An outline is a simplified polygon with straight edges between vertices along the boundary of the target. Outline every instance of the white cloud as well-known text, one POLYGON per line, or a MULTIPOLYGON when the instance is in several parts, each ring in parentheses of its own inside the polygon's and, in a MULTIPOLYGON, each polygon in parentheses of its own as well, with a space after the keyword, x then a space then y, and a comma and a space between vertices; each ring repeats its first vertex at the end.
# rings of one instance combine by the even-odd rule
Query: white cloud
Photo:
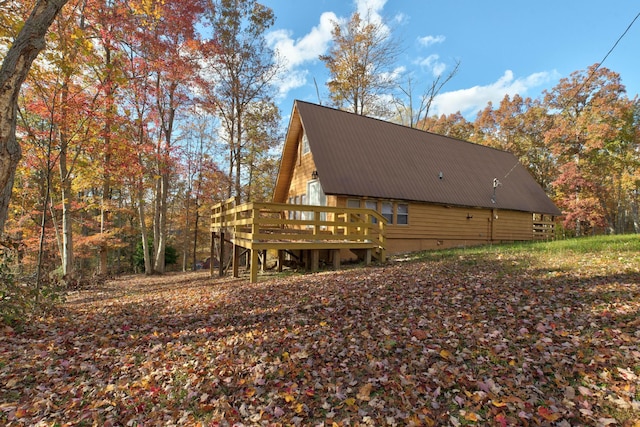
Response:
POLYGON ((374 22, 382 22, 382 18, 380 14, 386 4, 387 0, 355 0, 356 7, 356 11, 363 17, 369 14, 374 22))
POLYGON ((289 91, 304 86, 307 82, 307 76, 310 72, 307 70, 290 70, 285 73, 275 82, 278 89, 278 96, 282 97, 286 97, 289 91))
POLYGON ((548 82, 557 76, 555 72, 541 72, 532 74, 523 78, 515 78, 512 70, 508 70, 495 82, 485 86, 475 86, 471 88, 442 93, 434 99, 434 113, 439 116, 443 114, 448 115, 459 111, 465 116, 471 119, 475 119, 475 115, 480 111, 486 107, 488 102, 492 102, 494 105, 499 104, 506 94, 512 96, 516 94, 525 96, 528 90, 548 82))
POLYGON ((333 23, 338 20, 337 16, 332 12, 325 12, 320 17, 320 21, 318 25, 313 27, 310 32, 301 38, 296 40, 291 38, 291 32, 286 30, 279 30, 269 33, 266 37, 267 43, 283 57, 286 61, 285 66, 288 68, 293 68, 309 61, 317 60, 319 55, 325 53, 332 38, 331 31, 333 28, 333 23))
POLYGON ((298 68, 319 60, 318 57, 326 52, 332 37, 331 32, 338 17, 332 12, 324 12, 320 17, 319 24, 313 27, 309 33, 298 39, 293 39, 289 30, 277 30, 267 34, 266 39, 269 46, 274 49, 284 62, 284 69, 277 85, 280 96, 286 96, 289 91, 305 85, 307 81, 308 70, 302 70, 298 68))
MULTIPOLYGON (((309 32, 300 38, 294 39, 290 30, 275 30, 266 35, 267 43, 279 56, 283 61, 284 70, 277 84, 280 96, 286 97, 288 92, 308 84, 309 68, 313 68, 319 61, 319 56, 326 53, 332 40, 332 31, 336 22, 341 23, 346 21, 349 17, 339 17, 333 12, 324 12, 320 17, 318 25, 314 26, 309 32)), ((384 23, 382 12, 388 0, 353 0, 356 11, 363 17, 368 17, 372 22, 381 23, 383 30, 391 31, 384 23)), ((404 19, 401 15, 396 19, 404 19)))
POLYGON ((434 36, 428 35, 430 36, 419 37, 418 40, 419 44, 420 44, 425 47, 428 47, 435 44, 443 43, 446 39, 447 38, 443 35, 434 36))
POLYGON ((422 59, 418 62, 420 66, 424 67, 430 70, 434 77, 437 77, 443 74, 446 69, 447 65, 439 60, 439 55, 433 54, 427 57, 422 59))

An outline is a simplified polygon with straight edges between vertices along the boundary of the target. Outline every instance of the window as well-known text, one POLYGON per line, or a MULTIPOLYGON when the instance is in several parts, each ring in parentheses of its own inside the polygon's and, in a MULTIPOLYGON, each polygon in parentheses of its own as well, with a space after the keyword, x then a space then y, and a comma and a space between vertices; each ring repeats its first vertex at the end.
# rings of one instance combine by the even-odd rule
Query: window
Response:
POLYGON ((348 199, 347 202, 347 208, 359 208, 360 206, 360 201, 357 199, 348 199))
POLYGON ((382 216, 386 218, 389 225, 393 223, 393 203, 389 202, 382 202, 382 207, 381 212, 382 216))
POLYGON ((306 154, 310 152, 310 148, 308 139, 306 133, 303 133, 302 140, 302 154, 306 154))
MULTIPOLYGON (((365 208, 370 209, 377 210, 377 201, 373 200, 366 200, 365 203, 365 208)), ((374 224, 378 223, 377 222, 377 218, 373 217, 372 216, 371 221, 374 224)))
POLYGON ((408 204, 402 204, 398 203, 397 205, 396 216, 396 224, 401 225, 408 225, 408 204))
MULTIPOLYGON (((288 213, 288 219, 294 219, 294 212, 293 210, 289 210, 288 213)), ((289 197, 288 202, 290 204, 294 204, 294 199, 293 197, 289 197)))
MULTIPOLYGON (((317 180, 308 181, 307 186, 307 190, 308 196, 307 200, 309 205, 322 206, 327 206, 327 199, 325 194, 321 186, 320 181, 316 179, 317 180)), ((326 221, 326 212, 320 212, 320 221, 326 221)))
POLYGON ((326 206, 327 200, 319 181, 320 180, 312 180, 307 183, 308 203, 310 205, 322 206, 326 206))
MULTIPOLYGON (((313 217, 312 212, 304 211, 302 211, 301 214, 301 219, 304 220, 312 219, 313 217)), ((306 205, 307 203, 307 195, 302 193, 300 203, 302 205, 306 205)))

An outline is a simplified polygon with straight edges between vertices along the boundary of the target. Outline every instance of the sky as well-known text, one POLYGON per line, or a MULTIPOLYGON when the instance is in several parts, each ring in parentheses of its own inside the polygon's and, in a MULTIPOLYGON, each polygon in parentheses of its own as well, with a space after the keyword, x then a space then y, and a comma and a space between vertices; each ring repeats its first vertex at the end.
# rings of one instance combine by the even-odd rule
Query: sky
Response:
POLYGON ((416 92, 427 87, 439 73, 447 76, 456 62, 460 62, 459 70, 435 100, 431 111, 437 115, 461 112, 467 119, 474 120, 478 111, 484 109, 489 101, 497 106, 505 95, 537 98, 574 72, 585 70, 590 66, 601 61, 614 46, 602 66, 619 73, 630 99, 640 93, 640 17, 628 28, 640 12, 640 4, 634 0, 543 0, 529 1, 507 0, 439 0, 262 0, 263 4, 275 10, 276 22, 266 35, 270 47, 278 51, 284 60, 285 70, 278 84, 278 100, 284 120, 289 117, 295 99, 328 105, 328 92, 325 84, 329 77, 326 67, 317 57, 327 52, 330 45, 333 22, 347 19, 357 10, 385 23, 400 45, 397 68, 411 75, 416 92))

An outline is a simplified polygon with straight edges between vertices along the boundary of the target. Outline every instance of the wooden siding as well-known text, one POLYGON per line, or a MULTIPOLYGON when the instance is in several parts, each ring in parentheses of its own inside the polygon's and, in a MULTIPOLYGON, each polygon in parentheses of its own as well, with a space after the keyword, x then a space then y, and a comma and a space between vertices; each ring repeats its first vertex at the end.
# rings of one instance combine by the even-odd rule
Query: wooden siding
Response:
POLYGON ((306 153, 302 154, 302 138, 303 132, 300 132, 297 143, 296 153, 296 157, 293 169, 291 181, 285 202, 289 202, 289 198, 302 195, 307 193, 307 185, 311 178, 312 173, 316 170, 312 154, 310 151, 306 153))
MULTIPOLYGON (((376 200, 379 210, 382 202, 392 202, 394 207, 394 218, 386 227, 386 247, 389 254, 492 243, 536 240, 542 238, 548 239, 553 238, 553 217, 546 216, 546 221, 537 221, 534 228, 534 217, 532 213, 525 212, 466 207, 437 205, 425 203, 370 199, 360 199, 362 208, 365 200, 376 200), (400 202, 409 205, 408 225, 396 225, 397 206, 400 202)), ((340 196, 337 202, 337 207, 346 207, 348 199, 358 199, 355 197, 340 196)))

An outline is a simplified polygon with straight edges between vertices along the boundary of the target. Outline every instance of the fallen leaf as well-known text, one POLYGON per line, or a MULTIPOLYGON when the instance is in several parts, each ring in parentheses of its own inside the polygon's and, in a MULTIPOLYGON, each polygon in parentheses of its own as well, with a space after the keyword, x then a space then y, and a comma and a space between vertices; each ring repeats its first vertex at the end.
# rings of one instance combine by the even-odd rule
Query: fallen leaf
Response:
POLYGON ((542 406, 540 406, 537 411, 539 415, 543 417, 546 420, 551 422, 556 421, 561 418, 561 414, 554 412, 547 408, 542 406))
POLYGON ((372 385, 371 383, 367 383, 361 387, 360 388, 357 395, 357 399, 365 401, 369 401, 370 399, 370 394, 372 390, 372 385))

